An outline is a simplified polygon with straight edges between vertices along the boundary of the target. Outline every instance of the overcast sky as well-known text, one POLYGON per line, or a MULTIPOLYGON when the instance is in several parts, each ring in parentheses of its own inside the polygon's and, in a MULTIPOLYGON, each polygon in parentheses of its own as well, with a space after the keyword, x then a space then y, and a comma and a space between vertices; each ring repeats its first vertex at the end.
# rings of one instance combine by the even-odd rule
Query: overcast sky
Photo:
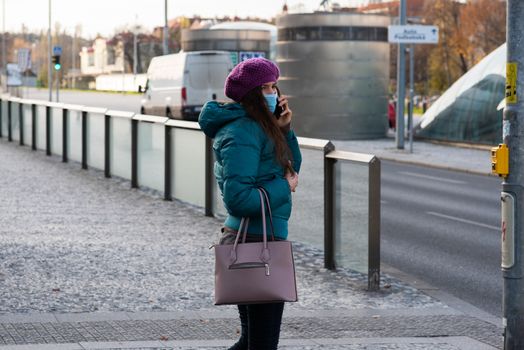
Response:
MULTIPOLYGON (((57 21, 72 34, 76 25, 81 24, 83 37, 93 37, 98 33, 105 35, 113 34, 116 27, 121 27, 127 24, 132 25, 136 21, 150 30, 155 26, 162 26, 164 22, 164 0, 51 0, 52 16, 52 29, 57 21)), ((168 18, 174 18, 181 15, 190 16, 197 15, 204 16, 258 16, 264 18, 274 17, 281 9, 285 0, 168 0, 168 18)), ((0 11, 2 2, 5 2, 5 30, 10 31, 20 31, 23 23, 31 30, 48 29, 48 0, 0 0, 0 11)), ((321 0, 287 0, 288 5, 291 9, 301 3, 306 11, 318 10, 321 0)), ((368 1, 364 0, 332 0, 342 5, 355 5, 368 1)))

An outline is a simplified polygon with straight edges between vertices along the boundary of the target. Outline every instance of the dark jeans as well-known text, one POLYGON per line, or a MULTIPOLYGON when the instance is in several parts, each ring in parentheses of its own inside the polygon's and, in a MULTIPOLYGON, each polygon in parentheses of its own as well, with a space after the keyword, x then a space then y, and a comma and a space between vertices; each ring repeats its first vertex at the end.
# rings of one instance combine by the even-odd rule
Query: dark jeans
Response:
MULTIPOLYGON (((241 334, 240 339, 228 350, 276 350, 278 346, 282 316, 284 308, 284 302, 278 303, 238 305, 241 327, 241 334)), ((224 227, 223 232, 224 234, 220 241, 220 244, 232 244, 235 239, 236 231, 224 227)), ((260 241, 262 236, 252 235, 247 234, 246 242, 260 241)))
POLYGON ((228 350, 276 350, 278 346, 281 322, 285 303, 281 303, 260 304, 242 305, 238 305, 241 324, 241 335, 239 340, 228 350))

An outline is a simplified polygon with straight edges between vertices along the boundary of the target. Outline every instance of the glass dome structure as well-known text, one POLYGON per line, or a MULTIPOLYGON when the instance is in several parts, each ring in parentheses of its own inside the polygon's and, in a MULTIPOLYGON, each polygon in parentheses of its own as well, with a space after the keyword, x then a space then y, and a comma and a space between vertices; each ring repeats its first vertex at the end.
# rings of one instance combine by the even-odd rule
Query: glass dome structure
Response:
POLYGON ((438 140, 482 144, 496 144, 502 141, 502 109, 497 108, 504 98, 505 88, 506 52, 506 44, 503 44, 483 59, 459 79, 438 99, 433 103, 423 116, 415 131, 416 137, 438 140))

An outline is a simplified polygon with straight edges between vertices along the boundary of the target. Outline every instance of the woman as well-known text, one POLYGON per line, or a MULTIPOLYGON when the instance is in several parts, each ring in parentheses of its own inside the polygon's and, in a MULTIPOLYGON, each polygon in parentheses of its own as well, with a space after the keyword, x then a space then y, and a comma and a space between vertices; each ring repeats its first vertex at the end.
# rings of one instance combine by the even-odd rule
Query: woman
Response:
MULTIPOLYGON (((199 118, 199 124, 206 135, 214 139, 214 149, 216 161, 214 170, 228 215, 224 224, 222 244, 232 243, 238 229, 242 217, 250 217, 247 241, 262 241, 262 223, 260 198, 257 188, 262 187, 268 194, 273 216, 275 239, 286 239, 288 234, 288 221, 291 211, 291 194, 297 187, 301 160, 301 156, 296 136, 291 129, 292 112, 289 107, 286 96, 278 97, 276 84, 279 77, 279 69, 272 61, 262 58, 255 58, 241 62, 231 72, 225 81, 225 94, 236 103, 222 104, 212 101, 205 104, 199 118), (274 115, 275 111, 281 111, 279 116, 274 115)), ((241 324, 241 335, 239 341, 229 349, 269 350, 277 349, 284 303, 238 305, 241 324)))

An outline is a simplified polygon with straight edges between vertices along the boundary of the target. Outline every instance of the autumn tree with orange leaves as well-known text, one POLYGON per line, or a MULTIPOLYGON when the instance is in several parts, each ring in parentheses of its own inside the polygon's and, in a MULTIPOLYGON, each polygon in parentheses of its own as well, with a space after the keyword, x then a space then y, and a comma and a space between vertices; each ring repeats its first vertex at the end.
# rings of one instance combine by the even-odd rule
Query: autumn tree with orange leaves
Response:
POLYGON ((425 15, 425 23, 439 26, 439 43, 428 51, 427 66, 429 78, 429 86, 425 90, 431 93, 444 91, 456 80, 470 69, 485 56, 505 42, 506 30, 506 1, 496 0, 469 0, 465 3, 452 0, 435 0, 426 2, 425 15))

